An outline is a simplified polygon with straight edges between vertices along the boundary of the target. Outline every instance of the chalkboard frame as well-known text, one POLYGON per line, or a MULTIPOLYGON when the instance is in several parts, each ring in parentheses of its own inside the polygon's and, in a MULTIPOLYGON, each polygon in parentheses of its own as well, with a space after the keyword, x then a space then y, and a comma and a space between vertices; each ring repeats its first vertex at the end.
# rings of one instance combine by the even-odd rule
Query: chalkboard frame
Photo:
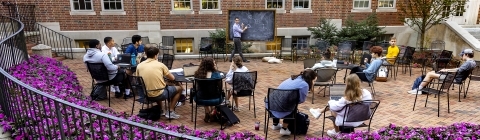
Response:
MULTIPOLYGON (((226 24, 227 26, 225 32, 226 30, 226 42, 229 43, 234 41, 230 39, 230 30, 231 26, 229 20, 230 22, 230 11, 243 11, 241 10, 248 11, 266 11, 273 12, 274 24, 274 31, 273 36, 274 34, 274 40, 277 36, 277 32, 276 15, 276 9, 229 9, 227 10, 226 19, 226 24)), ((270 42, 268 41, 263 41, 247 40, 243 40, 241 41, 254 42, 270 42)))

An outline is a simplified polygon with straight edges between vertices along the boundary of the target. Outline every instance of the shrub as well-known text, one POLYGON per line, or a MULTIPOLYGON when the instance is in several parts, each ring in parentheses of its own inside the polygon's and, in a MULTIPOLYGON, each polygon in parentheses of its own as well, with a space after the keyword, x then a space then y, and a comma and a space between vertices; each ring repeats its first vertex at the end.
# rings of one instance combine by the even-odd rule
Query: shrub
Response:
MULTIPOLYGON (((62 127, 69 132, 65 132, 67 139, 108 139, 106 135, 101 135, 111 133, 117 139, 125 140, 130 139, 141 139, 142 130, 135 128, 131 129, 126 125, 112 120, 109 124, 107 119, 92 114, 91 119, 83 119, 90 114, 68 107, 60 106, 63 125, 59 125, 57 116, 47 114, 55 114, 55 103, 49 99, 42 97, 31 102, 25 102, 22 97, 33 97, 22 90, 12 87, 9 94, 15 94, 20 96, 11 96, 12 102, 18 102, 21 107, 17 107, 16 110, 20 115, 12 125, 18 128, 13 130, 12 136, 16 139, 58 139, 60 135, 59 129, 49 129, 62 127), (22 128, 29 125, 46 126, 40 128, 33 133, 26 134, 26 132, 22 132, 22 128), (89 121, 88 124, 80 125, 85 121, 89 121), (91 131, 97 132, 92 137, 91 131), (130 133, 134 133, 131 137, 130 133)), ((217 130, 211 130, 207 131, 193 130, 182 125, 171 125, 158 122, 148 121, 137 116, 130 116, 123 112, 116 112, 93 101, 82 93, 82 88, 74 73, 60 62, 54 59, 37 56, 32 56, 29 60, 11 68, 10 74, 25 83, 48 94, 50 94, 60 99, 85 107, 111 115, 158 128, 193 136, 208 139, 264 139, 249 132, 236 132, 232 134, 226 134, 225 132, 217 130)), ((156 135, 155 138, 152 131, 146 131, 146 138, 151 139, 166 139, 166 135, 156 135)), ((8 130, 12 130, 10 123, 2 121, 0 125, 8 130)))

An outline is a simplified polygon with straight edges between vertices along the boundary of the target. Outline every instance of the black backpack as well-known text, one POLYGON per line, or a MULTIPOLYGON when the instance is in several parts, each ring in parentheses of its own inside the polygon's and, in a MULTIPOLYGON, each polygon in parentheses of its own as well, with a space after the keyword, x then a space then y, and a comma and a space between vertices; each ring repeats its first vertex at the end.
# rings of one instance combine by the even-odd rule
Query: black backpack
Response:
POLYGON ((289 128, 290 132, 294 133, 296 128, 296 134, 306 134, 308 130, 310 120, 308 119, 308 115, 304 113, 300 112, 296 113, 296 127, 295 129, 294 124, 289 124, 288 126, 288 130, 289 128))
POLYGON ((155 121, 159 120, 162 114, 162 113, 161 109, 159 105, 156 105, 150 108, 144 109, 142 109, 140 110, 138 115, 136 116, 140 116, 138 117, 149 120, 155 121))
POLYGON ((216 107, 216 116, 215 116, 217 121, 221 124, 221 130, 225 129, 228 126, 232 126, 232 125, 240 123, 240 121, 239 119, 227 105, 219 105, 217 106, 216 107))

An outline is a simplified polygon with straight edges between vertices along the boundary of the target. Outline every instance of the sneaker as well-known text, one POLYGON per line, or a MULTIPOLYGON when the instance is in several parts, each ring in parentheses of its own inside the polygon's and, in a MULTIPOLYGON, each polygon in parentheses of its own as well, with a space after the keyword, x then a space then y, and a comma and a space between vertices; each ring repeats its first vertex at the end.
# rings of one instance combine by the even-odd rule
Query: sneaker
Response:
POLYGON ((182 106, 182 102, 177 102, 176 107, 182 106))
POLYGON ((110 86, 110 91, 112 92, 116 92, 115 88, 112 86, 110 86))
POLYGON ((276 125, 272 125, 272 129, 274 130, 278 130, 282 128, 282 124, 278 124, 276 125))
POLYGON ((238 112, 240 112, 239 108, 235 106, 233 107, 233 111, 238 112))
POLYGON ((413 91, 412 89, 412 92, 408 92, 411 94, 415 94, 413 95, 418 94, 422 94, 422 91, 418 90, 413 91))
POLYGON ((287 127, 287 129, 282 129, 284 128, 280 129, 280 134, 286 136, 286 135, 290 135, 291 134, 291 130, 290 132, 287 127))
POLYGON ((311 114, 312 114, 315 119, 318 119, 320 116, 322 114, 320 109, 319 108, 315 109, 312 108, 309 110, 311 114))
POLYGON ((333 129, 331 130, 327 130, 327 135, 331 136, 329 137, 333 137, 339 134, 333 129))
POLYGON ((417 93, 417 89, 414 89, 407 92, 410 94, 414 94, 417 93))
POLYGON ((171 113, 166 113, 165 116, 169 119, 177 119, 181 116, 177 114, 173 111, 169 112, 171 113))

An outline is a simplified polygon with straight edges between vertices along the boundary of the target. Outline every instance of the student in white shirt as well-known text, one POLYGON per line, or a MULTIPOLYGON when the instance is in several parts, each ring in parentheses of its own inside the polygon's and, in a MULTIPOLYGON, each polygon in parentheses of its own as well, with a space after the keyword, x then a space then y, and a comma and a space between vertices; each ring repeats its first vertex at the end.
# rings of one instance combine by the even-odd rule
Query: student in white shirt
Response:
POLYGON ((112 37, 105 37, 104 40, 105 45, 103 47, 102 45, 101 51, 106 54, 108 54, 110 52, 111 55, 110 56, 112 60, 112 61, 116 61, 117 58, 116 58, 119 53, 116 47, 115 48, 115 43, 112 37))
POLYGON ((328 101, 328 106, 330 107, 325 110, 321 109, 310 109, 310 111, 314 116, 317 120, 321 113, 325 113, 326 111, 330 110, 332 115, 336 118, 334 124, 333 124, 335 129, 331 130, 327 130, 327 134, 330 136, 334 136, 338 134, 340 132, 339 127, 340 126, 353 126, 355 127, 360 125, 364 122, 347 122, 343 123, 344 118, 345 114, 345 110, 343 110, 346 105, 350 103, 357 102, 365 100, 372 100, 372 96, 370 92, 366 89, 362 89, 360 85, 360 81, 359 77, 355 74, 351 74, 347 76, 346 81, 346 88, 343 97, 337 101, 336 100, 332 100, 328 101))
MULTIPOLYGON (((116 61, 117 58, 116 58, 119 53, 115 46, 114 47, 115 43, 112 37, 105 37, 104 40, 105 45, 101 48, 102 53, 104 53, 108 55, 109 52, 111 58, 110 58, 113 62, 116 61)), ((119 86, 115 86, 113 84, 110 89, 113 93, 114 91, 116 96, 120 96, 120 92, 119 86)))
MULTIPOLYGON (((232 63, 231 63, 229 72, 226 75, 226 77, 225 82, 229 84, 232 88, 233 76, 234 72, 247 72, 249 71, 247 67, 243 65, 243 61, 241 56, 235 56, 233 59, 232 63)), ((226 99, 225 99, 227 104, 230 104, 230 102, 229 100, 232 95, 233 91, 233 87, 228 94, 226 99)), ((239 98, 235 97, 234 98, 235 105, 239 106, 238 105, 238 99, 239 98)), ((236 111, 240 111, 238 109, 238 107, 234 107, 235 112, 236 111)))

